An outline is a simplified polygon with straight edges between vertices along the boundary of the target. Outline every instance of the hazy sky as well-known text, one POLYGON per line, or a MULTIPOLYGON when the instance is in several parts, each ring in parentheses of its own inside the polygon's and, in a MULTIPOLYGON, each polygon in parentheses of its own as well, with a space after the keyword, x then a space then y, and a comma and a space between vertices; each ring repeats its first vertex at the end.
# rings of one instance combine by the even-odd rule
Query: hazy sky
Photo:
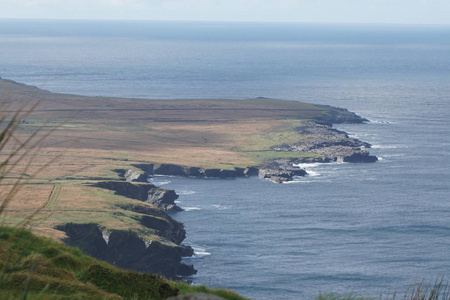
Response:
POLYGON ((450 24, 450 0, 0 0, 0 18, 47 18, 70 19, 134 19, 157 20, 196 20, 221 21, 314 22, 365 23, 398 23, 421 24, 450 24))

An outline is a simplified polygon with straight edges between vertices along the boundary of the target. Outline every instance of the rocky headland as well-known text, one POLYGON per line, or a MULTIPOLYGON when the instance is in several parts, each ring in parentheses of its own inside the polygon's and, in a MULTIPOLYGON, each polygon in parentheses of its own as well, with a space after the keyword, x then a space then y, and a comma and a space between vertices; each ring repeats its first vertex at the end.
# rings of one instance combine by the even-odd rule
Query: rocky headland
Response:
POLYGON ((280 158, 267 160, 259 166, 249 166, 245 168, 223 169, 210 169, 172 164, 139 164, 134 166, 145 172, 144 176, 130 170, 124 175, 131 174, 136 178, 144 178, 147 176, 160 175, 205 178, 222 178, 245 177, 257 175, 262 179, 267 179, 277 183, 292 181, 296 177, 306 176, 307 172, 296 165, 303 163, 327 163, 331 162, 366 163, 372 163, 378 160, 377 156, 372 156, 367 149, 371 148, 370 144, 351 137, 345 132, 332 128, 333 124, 354 123, 358 125, 369 121, 346 109, 329 106, 320 106, 328 109, 328 114, 308 121, 295 129, 299 136, 299 141, 294 143, 288 143, 272 146, 269 150, 279 152, 281 157, 283 152, 313 153, 318 155, 313 157, 280 158))
POLYGON ((172 278, 196 273, 193 267, 181 263, 182 257, 193 255, 193 249, 183 245, 186 233, 184 226, 169 215, 180 210, 175 201, 178 197, 175 191, 161 188, 148 182, 148 178, 155 175, 179 176, 205 178, 228 178, 254 176, 280 183, 287 182, 308 174, 297 164, 311 162, 374 162, 378 159, 368 153, 370 145, 350 137, 346 133, 332 128, 333 124, 346 123, 363 123, 368 121, 345 109, 300 102, 261 98, 243 100, 229 99, 192 99, 164 100, 91 97, 54 93, 0 78, 0 103, 12 113, 37 99, 41 100, 39 106, 19 122, 18 138, 26 140, 30 132, 38 132, 48 137, 39 150, 43 155, 33 157, 32 169, 47 165, 52 157, 58 156, 58 160, 23 187, 17 201, 17 209, 9 212, 11 224, 22 217, 21 212, 30 206, 30 194, 36 207, 46 207, 39 214, 39 225, 35 227, 35 231, 78 247, 86 253, 124 268, 160 274, 172 278))

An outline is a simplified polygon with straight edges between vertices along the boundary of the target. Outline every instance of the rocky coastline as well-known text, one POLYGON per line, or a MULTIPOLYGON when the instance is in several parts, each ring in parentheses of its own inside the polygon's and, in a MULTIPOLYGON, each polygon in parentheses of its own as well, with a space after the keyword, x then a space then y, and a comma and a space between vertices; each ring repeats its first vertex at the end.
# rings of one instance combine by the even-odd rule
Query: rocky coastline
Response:
POLYGON ((360 163, 372 163, 378 161, 377 157, 370 154, 367 149, 372 148, 370 144, 351 137, 345 132, 332 128, 333 124, 339 124, 348 123, 361 124, 369 121, 346 109, 329 106, 320 106, 327 108, 329 114, 307 122, 302 126, 296 128, 297 133, 301 136, 307 137, 296 143, 275 145, 271 147, 272 151, 281 152, 307 152, 319 155, 315 157, 297 158, 292 158, 288 159, 284 158, 269 160, 260 166, 249 166, 245 168, 234 168, 233 170, 219 169, 206 169, 198 167, 186 166, 171 164, 141 164, 133 166, 144 172, 145 176, 136 173, 132 176, 144 178, 155 175, 179 176, 184 177, 209 178, 224 178, 245 177, 257 175, 262 179, 267 179, 277 183, 281 183, 291 181, 296 177, 301 176, 306 176, 307 172, 296 165, 303 163, 324 163, 337 162, 360 163))
POLYGON ((297 164, 314 162, 327 163, 332 162, 371 163, 377 161, 377 157, 369 155, 370 144, 350 137, 345 132, 334 129, 332 125, 338 123, 363 123, 368 121, 345 109, 329 107, 329 117, 309 121, 296 129, 299 135, 308 137, 296 143, 273 146, 270 150, 280 152, 308 152, 318 154, 315 158, 283 158, 269 160, 259 166, 249 166, 245 168, 223 169, 212 169, 172 164, 136 164, 132 166, 140 171, 120 169, 114 170, 122 180, 99 181, 91 186, 111 190, 117 194, 151 205, 139 205, 134 202, 120 207, 141 214, 139 222, 158 236, 158 240, 146 240, 134 232, 119 230, 109 231, 97 224, 67 224, 59 228, 69 237, 63 241, 68 245, 79 247, 83 252, 126 269, 160 274, 169 278, 178 278, 195 274, 194 267, 183 264, 181 258, 194 255, 193 249, 182 244, 186 234, 183 224, 175 220, 166 213, 183 210, 174 203, 178 196, 174 190, 160 188, 148 182, 149 178, 155 175, 177 176, 203 178, 229 178, 255 176, 278 183, 291 181, 298 177, 306 176, 307 172, 297 164))

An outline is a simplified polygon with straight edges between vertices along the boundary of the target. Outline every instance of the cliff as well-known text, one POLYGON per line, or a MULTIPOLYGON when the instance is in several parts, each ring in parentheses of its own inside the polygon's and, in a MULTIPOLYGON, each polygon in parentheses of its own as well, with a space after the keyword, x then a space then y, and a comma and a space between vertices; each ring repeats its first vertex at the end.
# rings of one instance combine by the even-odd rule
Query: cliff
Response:
MULTIPOLYGON (((181 264, 181 260, 183 248, 175 244, 165 243, 159 241, 151 240, 147 241, 140 237, 135 232, 129 231, 114 230, 110 231, 103 229, 98 225, 93 223, 89 224, 77 224, 70 223, 57 227, 66 233, 68 237, 63 240, 66 245, 77 247, 85 253, 93 257, 110 263, 121 268, 136 271, 163 275, 168 278, 175 278, 182 270, 184 275, 190 275, 196 273, 191 265, 191 267, 181 264)), ((147 217, 147 221, 151 222, 152 217, 147 217)))
MULTIPOLYGON (((178 276, 187 276, 197 273, 193 267, 181 263, 182 256, 193 256, 193 250, 188 246, 180 245, 187 235, 183 224, 175 220, 163 211, 166 210, 178 208, 172 201, 178 197, 173 190, 161 189, 150 183, 138 183, 120 180, 116 181, 98 182, 90 186, 98 187, 115 191, 116 194, 141 201, 141 203, 132 201, 128 203, 118 205, 121 209, 137 213, 136 219, 142 225, 149 230, 150 235, 143 232, 140 236, 136 231, 110 229, 95 223, 70 223, 57 226, 56 229, 64 231, 68 237, 62 240, 69 246, 76 246, 86 253, 94 257, 108 262, 122 268, 143 272, 159 274, 169 278, 174 278, 178 276), (149 201, 154 205, 145 205, 149 201)), ((134 181, 141 176, 135 176, 134 181)), ((131 170, 126 173, 131 174, 131 170)))

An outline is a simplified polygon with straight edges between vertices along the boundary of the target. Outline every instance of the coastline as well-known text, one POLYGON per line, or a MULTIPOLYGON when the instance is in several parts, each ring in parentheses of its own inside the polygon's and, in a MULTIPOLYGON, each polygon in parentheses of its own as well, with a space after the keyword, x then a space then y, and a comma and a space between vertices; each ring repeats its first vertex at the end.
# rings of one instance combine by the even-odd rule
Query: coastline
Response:
MULTIPOLYGON (((162 189, 147 182, 147 176, 164 175, 209 178, 226 178, 256 176, 279 183, 291 181, 297 176, 306 176, 306 171, 295 165, 302 163, 319 162, 324 163, 336 161, 349 162, 374 162, 378 159, 368 153, 369 144, 348 137, 347 133, 331 128, 334 123, 363 123, 367 121, 346 109, 262 98, 246 100, 169 100, 165 101, 88 97, 53 93, 7 80, 0 80, 0 91, 4 105, 10 96, 20 103, 39 97, 41 103, 30 120, 22 120, 24 132, 30 127, 39 127, 43 120, 52 118, 60 120, 71 117, 78 111, 76 118, 63 128, 57 129, 62 133, 51 137, 50 144, 42 149, 48 152, 71 152, 62 160, 63 170, 38 178, 30 188, 56 186, 71 192, 92 189, 96 196, 87 194, 80 196, 81 212, 92 208, 93 201, 100 201, 107 217, 102 217, 99 213, 83 218, 72 216, 63 208, 57 211, 60 216, 38 226, 37 231, 62 240, 69 245, 78 247, 86 253, 119 266, 145 272, 158 273, 170 278, 195 274, 194 267, 181 264, 182 257, 193 256, 193 249, 182 244, 186 234, 183 224, 172 219, 166 212, 179 209, 174 202, 178 196, 175 191, 162 189), (79 143, 73 151, 67 150, 68 136, 75 133, 79 135, 79 143), (167 155, 154 160, 155 155, 147 155, 148 147, 154 147, 153 153, 167 155), (70 161, 70 175, 65 174, 70 161), (189 160, 200 151, 195 161, 189 160), (152 138, 148 142, 141 140, 148 137, 152 138), (151 135, 145 136, 151 127, 151 135), (174 163, 178 160, 187 164, 174 163), (174 151, 173 144, 179 146, 174 151)), ((66 200, 61 196, 56 202, 63 207, 66 200)), ((46 191, 40 191, 44 199, 46 191)))

